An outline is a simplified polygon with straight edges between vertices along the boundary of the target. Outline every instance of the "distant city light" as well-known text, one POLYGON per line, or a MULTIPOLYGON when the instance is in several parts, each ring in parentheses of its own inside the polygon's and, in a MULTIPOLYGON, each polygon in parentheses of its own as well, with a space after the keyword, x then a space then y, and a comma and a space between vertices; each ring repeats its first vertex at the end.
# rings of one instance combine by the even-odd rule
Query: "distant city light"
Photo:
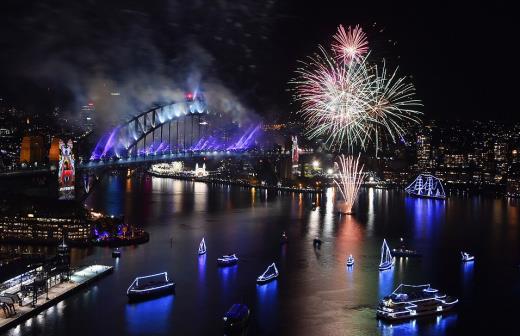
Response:
POLYGON ((113 96, 118 96, 121 94, 118 92, 111 92, 110 95, 113 96))

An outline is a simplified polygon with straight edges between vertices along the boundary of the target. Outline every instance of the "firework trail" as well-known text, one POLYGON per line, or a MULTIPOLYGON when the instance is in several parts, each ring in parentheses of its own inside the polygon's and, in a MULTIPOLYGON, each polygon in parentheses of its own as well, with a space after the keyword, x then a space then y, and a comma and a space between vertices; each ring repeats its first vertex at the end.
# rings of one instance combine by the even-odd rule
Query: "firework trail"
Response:
POLYGON ((345 157, 344 155, 341 155, 337 163, 339 168, 339 177, 334 179, 334 183, 338 190, 340 191, 343 201, 338 203, 338 211, 347 214, 352 214, 352 208, 357 198, 360 188, 365 176, 363 169, 364 166, 359 167, 359 154, 356 159, 352 156, 345 157))
POLYGON ((294 87, 294 100, 300 103, 301 107, 298 112, 306 122, 307 134, 310 138, 322 138, 329 147, 333 146, 341 150, 343 146, 350 149, 359 144, 363 149, 368 143, 375 142, 378 150, 378 132, 384 131, 388 133, 394 142, 403 135, 408 122, 419 122, 420 113, 416 109, 422 104, 415 97, 415 87, 404 78, 397 75, 397 69, 391 73, 387 71, 385 62, 380 66, 370 64, 368 60, 370 55, 364 34, 359 27, 349 28, 347 32, 340 25, 336 40, 339 41, 341 36, 347 37, 344 42, 358 47, 348 50, 357 50, 348 57, 338 57, 338 47, 333 44, 333 51, 337 51, 335 58, 324 48, 319 46, 319 53, 307 59, 296 71, 296 78, 290 82, 294 87))
POLYGON ((346 63, 358 60, 368 52, 368 43, 366 35, 358 24, 353 28, 349 26, 347 30, 341 25, 339 25, 337 32, 333 37, 334 41, 332 44, 332 48, 335 52, 337 58, 342 59, 346 63))

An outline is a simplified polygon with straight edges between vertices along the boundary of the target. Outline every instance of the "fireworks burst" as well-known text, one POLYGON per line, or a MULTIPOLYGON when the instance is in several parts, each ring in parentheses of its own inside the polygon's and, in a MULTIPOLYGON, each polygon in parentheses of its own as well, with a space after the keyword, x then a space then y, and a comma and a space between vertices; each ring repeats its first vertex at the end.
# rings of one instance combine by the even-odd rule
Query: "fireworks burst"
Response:
POLYGON ((337 58, 343 59, 344 62, 348 62, 355 61, 365 55, 368 51, 368 42, 365 34, 359 25, 357 25, 353 28, 349 26, 347 30, 341 25, 339 25, 337 32, 333 37, 335 41, 332 45, 332 48, 336 53, 337 58))
MULTIPOLYGON (((301 103, 301 109, 297 112, 302 115, 307 125, 307 133, 310 138, 324 138, 326 144, 340 149, 344 146, 351 148, 358 144, 363 148, 369 143, 375 140, 377 153, 378 130, 385 130, 394 141, 404 134, 407 121, 418 122, 420 113, 415 109, 422 104, 415 97, 415 88, 403 77, 398 77, 397 70, 389 73, 384 61, 381 66, 371 65, 368 61, 369 53, 362 56, 368 49, 365 35, 357 25, 354 29, 349 28, 347 32, 340 25, 336 38, 338 42, 340 36, 347 36, 351 44, 359 47, 352 57, 332 57, 323 47, 319 47, 319 53, 311 57, 296 70, 297 78, 290 82, 295 86, 294 100, 301 103)), ((338 47, 334 44, 333 48, 337 53, 338 47)))
POLYGON ((338 163, 339 171, 339 177, 334 179, 334 183, 339 191, 344 201, 338 203, 338 209, 340 213, 351 214, 352 212, 352 208, 357 198, 360 188, 365 176, 363 169, 364 166, 359 167, 359 154, 356 159, 352 156, 345 157, 344 155, 340 155, 338 163))

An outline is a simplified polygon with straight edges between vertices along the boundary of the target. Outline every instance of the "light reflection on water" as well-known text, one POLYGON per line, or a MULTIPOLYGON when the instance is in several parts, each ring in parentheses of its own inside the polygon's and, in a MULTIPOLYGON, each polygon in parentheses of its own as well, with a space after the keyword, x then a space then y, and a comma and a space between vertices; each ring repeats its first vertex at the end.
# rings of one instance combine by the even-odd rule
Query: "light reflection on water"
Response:
POLYGON ((266 284, 256 286, 257 302, 255 312, 257 319, 259 325, 264 326, 264 328, 272 330, 276 324, 278 317, 277 311, 278 299, 278 280, 274 280, 266 284))
POLYGON ((395 267, 391 268, 391 269, 383 271, 379 271, 378 295, 379 300, 393 292, 395 288, 394 283, 394 269, 395 267))
POLYGON ((165 334, 173 329, 170 323, 169 315, 172 314, 174 307, 175 295, 168 295, 163 297, 151 300, 126 305, 125 314, 128 334, 134 334, 138 335, 149 334, 165 334))
POLYGON ((444 335, 447 330, 455 327, 457 320, 457 314, 452 313, 447 315, 439 315, 434 318, 435 323, 429 323, 428 318, 415 319, 392 323, 380 320, 378 322, 379 329, 382 336, 408 336, 439 335, 444 335))
MULTIPOLYGON (((244 302, 252 309, 251 334, 324 335, 328 334, 385 335, 458 335, 478 328, 479 319, 467 307, 481 297, 492 297, 498 289, 508 301, 519 300, 518 275, 495 277, 489 272, 503 271, 501 260, 507 268, 520 259, 518 205, 481 198, 474 200, 452 198, 445 202, 407 197, 401 192, 368 188, 362 191, 354 216, 339 216, 334 211, 332 188, 322 196, 260 190, 145 177, 125 180, 114 177, 105 180, 100 188, 87 200, 88 206, 104 212, 122 212, 130 223, 142 226, 152 235, 148 244, 124 248, 122 259, 113 260, 108 248, 72 249, 73 264, 96 262, 117 265, 114 273, 96 283, 96 288, 71 296, 41 317, 10 331, 8 335, 31 335, 36 334, 69 335, 76 332, 79 336, 101 334, 110 330, 112 334, 145 334, 188 335, 194 333, 194 324, 198 334, 216 334, 220 332, 222 315, 232 303, 244 302), (391 293, 400 282, 411 284, 427 283, 462 299, 458 319, 456 314, 410 321, 400 324, 382 324, 375 319, 375 307, 381 298, 391 293), (178 297, 171 296, 137 305, 127 305, 125 291, 135 277, 159 269, 167 270, 177 284, 178 297), (377 270, 382 239, 386 238, 391 248, 397 246, 402 236, 409 245, 424 253, 424 258, 398 259, 394 269, 382 272, 377 270), (256 286, 255 278, 273 260, 281 267, 280 279, 264 286, 256 286), (240 265, 229 268, 217 268, 211 251, 230 252, 239 253, 240 265), (476 271, 471 264, 461 265, 459 251, 465 247, 477 256, 476 271), (203 235, 210 248, 208 256, 197 257, 196 252, 203 235), (312 249, 312 238, 319 234, 324 242, 321 251, 312 249), (345 263, 350 252, 355 258, 355 268, 347 269, 345 263), (285 230, 290 241, 280 248, 280 235, 285 230), (320 207, 313 211, 313 201, 320 207), (108 317, 99 321, 98 316, 108 317)), ((499 315, 487 316, 488 321, 505 323, 510 320, 501 315, 514 313, 503 310, 499 315)), ((497 304, 506 304, 500 296, 497 304)))

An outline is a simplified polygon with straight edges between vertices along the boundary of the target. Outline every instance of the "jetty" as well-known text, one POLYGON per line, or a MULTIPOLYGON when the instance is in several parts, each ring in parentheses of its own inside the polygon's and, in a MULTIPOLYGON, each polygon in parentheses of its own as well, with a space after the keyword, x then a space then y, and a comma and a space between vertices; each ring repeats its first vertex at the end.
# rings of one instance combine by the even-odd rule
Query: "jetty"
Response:
POLYGON ((67 281, 61 281, 55 279, 54 284, 50 280, 47 290, 36 293, 38 294, 25 296, 21 295, 24 287, 29 286, 36 281, 34 278, 25 279, 21 276, 20 281, 11 281, 9 287, 0 291, 0 330, 0 334, 16 326, 26 320, 55 305, 68 296, 81 289, 85 288, 95 281, 113 272, 113 266, 97 265, 85 266, 71 272, 67 281))

